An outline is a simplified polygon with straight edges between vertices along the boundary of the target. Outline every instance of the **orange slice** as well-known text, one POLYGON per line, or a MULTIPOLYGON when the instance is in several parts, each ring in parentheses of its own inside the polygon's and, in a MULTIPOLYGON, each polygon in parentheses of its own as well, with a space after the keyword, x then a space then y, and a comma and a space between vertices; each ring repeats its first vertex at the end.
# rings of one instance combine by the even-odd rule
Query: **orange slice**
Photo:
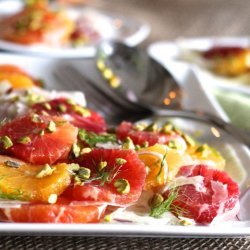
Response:
POLYGON ((225 159, 221 156, 219 152, 217 152, 214 148, 210 147, 206 144, 200 146, 199 145, 191 148, 189 148, 189 152, 193 159, 194 160, 198 160, 199 162, 199 163, 208 165, 219 170, 224 170, 226 164, 225 159), (204 147, 204 150, 202 150, 202 147, 204 147))
POLYGON ((45 170, 45 166, 41 166, 29 165, 13 158, 1 156, 0 163, 0 198, 12 199, 19 200, 25 200, 38 202, 47 202, 52 203, 56 202, 57 198, 66 188, 70 183, 71 178, 70 173, 68 170, 68 165, 63 163, 51 166, 52 171, 48 174, 45 170))
POLYGON ((32 79, 24 75, 16 73, 12 74, 1 72, 0 73, 0 82, 2 82, 6 81, 11 84, 11 86, 15 89, 24 89, 34 87, 35 85, 32 79))
POLYGON ((138 151, 139 158, 143 161, 148 168, 148 172, 145 183, 144 188, 145 190, 149 190, 165 184, 175 176, 181 166, 192 164, 193 160, 190 156, 182 151, 171 149, 165 145, 155 144, 156 145, 146 148, 142 149, 138 151))

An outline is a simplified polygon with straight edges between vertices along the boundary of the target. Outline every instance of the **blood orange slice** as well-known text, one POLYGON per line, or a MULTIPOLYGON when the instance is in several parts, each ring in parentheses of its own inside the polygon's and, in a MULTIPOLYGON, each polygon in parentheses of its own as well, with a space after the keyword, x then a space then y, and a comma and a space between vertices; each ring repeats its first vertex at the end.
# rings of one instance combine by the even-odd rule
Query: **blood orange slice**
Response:
POLYGON ((167 134, 156 131, 150 131, 142 130, 144 131, 137 130, 137 129, 132 123, 128 122, 122 122, 119 126, 116 131, 118 139, 123 140, 127 138, 128 137, 132 140, 135 145, 144 146, 146 143, 148 146, 152 146, 157 143, 162 144, 167 144, 171 141, 177 140, 181 140, 182 141, 180 142, 185 144, 185 142, 181 136, 177 133, 167 134))
POLYGON ((88 131, 91 131, 97 133, 105 132, 106 130, 106 123, 102 116, 95 112, 91 110, 74 103, 73 103, 69 100, 63 98, 59 98, 48 102, 40 103, 33 105, 32 109, 36 112, 40 113, 44 111, 51 115, 62 116, 63 118, 79 128, 82 128, 88 131))
POLYGON ((131 150, 109 149, 93 149, 90 153, 82 155, 81 157, 75 160, 82 167, 88 168, 91 172, 90 176, 84 183, 84 185, 76 185, 69 188, 65 193, 66 196, 74 200, 92 201, 107 202, 116 205, 124 205, 136 201, 141 194, 146 175, 145 165, 139 159, 136 153, 131 150))
POLYGON ((61 199, 55 204, 31 204, 23 205, 19 207, 15 208, 9 208, 1 209, 1 213, 0 217, 2 221, 18 222, 22 222, 24 223, 28 222, 35 223, 95 223, 99 222, 102 218, 106 209, 106 205, 71 205, 69 201, 61 199))
POLYGON ((29 114, 15 119, 4 125, 0 128, 1 146, 2 153, 8 154, 21 159, 27 162, 35 164, 52 164, 56 161, 66 159, 71 149, 72 145, 76 141, 77 137, 78 129, 61 118, 42 115, 39 116, 35 114, 29 114))
MULTIPOLYGON (((194 165, 192 166, 185 166, 181 168, 175 180, 176 190, 177 196, 171 204, 173 212, 176 214, 194 219, 197 223, 208 224, 214 221, 227 220, 234 218, 238 212, 239 206, 239 187, 225 172, 210 168, 205 165, 194 165), (180 208, 177 214, 176 211, 176 207, 180 208)), ((165 194, 165 198, 168 198, 171 194, 172 190, 170 189, 165 194)))

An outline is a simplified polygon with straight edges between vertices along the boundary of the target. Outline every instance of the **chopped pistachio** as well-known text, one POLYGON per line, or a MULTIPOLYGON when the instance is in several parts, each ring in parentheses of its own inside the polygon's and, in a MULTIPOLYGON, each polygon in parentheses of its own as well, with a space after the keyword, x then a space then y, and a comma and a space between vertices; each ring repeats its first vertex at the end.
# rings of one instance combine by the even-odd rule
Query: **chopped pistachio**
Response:
POLYGON ((86 137, 86 133, 87 134, 85 130, 81 129, 78 129, 78 136, 80 140, 84 141, 86 137))
POLYGON ((176 140, 171 140, 168 142, 168 146, 173 149, 180 150, 178 149, 182 149, 182 145, 176 140))
POLYGON ((16 168, 20 167, 22 165, 18 162, 10 160, 6 160, 4 163, 5 166, 16 168))
POLYGON ((175 126, 173 126, 173 131, 180 135, 182 135, 182 131, 175 126))
POLYGON ((75 101, 71 99, 67 99, 66 102, 71 105, 75 105, 75 101))
POLYGON ((51 194, 48 199, 48 203, 51 204, 55 204, 56 202, 58 197, 57 194, 51 194))
POLYGON ((55 122, 51 121, 50 121, 46 128, 48 132, 52 133, 56 131, 56 126, 55 122))
POLYGON ((67 166, 69 166, 69 170, 75 172, 76 172, 80 169, 80 165, 75 163, 72 163, 67 166))
POLYGON ((144 131, 155 132, 158 130, 158 127, 156 123, 152 123, 148 125, 144 130, 144 131))
POLYGON ((182 136, 188 145, 192 147, 195 146, 196 143, 195 142, 193 138, 186 134, 183 134, 182 136))
POLYGON ((165 124, 164 124, 161 130, 162 133, 167 134, 172 134, 173 132, 173 125, 171 123, 167 123, 165 124))
POLYGON ((27 91, 26 94, 27 101, 29 105, 31 105, 35 103, 44 101, 44 97, 40 95, 38 95, 30 91, 27 91))
POLYGON ((7 136, 3 136, 2 138, 1 136, 1 143, 3 144, 3 148, 6 149, 7 149, 13 146, 13 143, 11 139, 9 139, 11 138, 7 136))
POLYGON ((44 130, 40 130, 39 133, 40 136, 44 136, 45 132, 44 130))
POLYGON ((25 136, 23 137, 22 137, 18 139, 18 143, 25 144, 27 144, 31 142, 31 138, 29 136, 25 136))
POLYGON ((151 167, 145 166, 146 170, 146 174, 148 175, 151 169, 149 168, 151 167))
POLYGON ((200 153, 202 158, 206 158, 208 155, 208 150, 209 148, 207 144, 204 144, 200 146, 196 149, 196 151, 194 152, 199 153, 200 153))
POLYGON ((78 105, 73 105, 73 110, 80 115, 84 117, 88 117, 92 114, 91 113, 87 108, 82 107, 78 105))
POLYGON ((109 223, 110 222, 112 221, 112 217, 111 214, 109 214, 104 217, 104 221, 109 223))
POLYGON ((77 174, 79 178, 86 180, 90 178, 91 172, 91 170, 87 168, 83 167, 81 167, 78 172, 77 174))
POLYGON ((149 142, 148 141, 144 141, 146 142, 143 142, 142 147, 148 147, 149 146, 149 142))
POLYGON ((164 200, 163 196, 160 194, 159 193, 155 193, 151 199, 150 198, 149 204, 151 208, 154 208, 159 206, 164 200))
POLYGON ((42 115, 47 116, 49 116, 49 114, 44 110, 40 111, 42 112, 42 115))
POLYGON ((113 76, 109 81, 110 86, 113 88, 117 88, 121 85, 121 81, 120 78, 116 77, 118 76, 113 76))
POLYGON ((121 165, 125 164, 126 162, 127 164, 127 160, 126 160, 122 158, 116 158, 116 164, 121 165))
POLYGON ((83 183, 79 177, 80 176, 75 175, 74 178, 74 184, 77 185, 82 185, 83 183))
POLYGON ((54 168, 50 168, 52 167, 48 164, 47 164, 36 174, 36 178, 41 178, 51 175, 56 169, 54 168))
POLYGON ((43 121, 39 115, 37 114, 32 114, 31 121, 35 123, 43 123, 43 121))
POLYGON ((136 124, 132 127, 138 131, 143 131, 147 126, 147 124, 145 123, 138 123, 136 124))
POLYGON ((191 226, 195 224, 195 223, 194 219, 192 219, 184 217, 179 216, 178 218, 180 219, 180 225, 185 226, 191 226))
POLYGON ((99 162, 98 166, 98 170, 101 171, 105 168, 107 167, 107 161, 103 161, 99 162))
POLYGON ((127 137, 124 142, 122 146, 123 149, 135 149, 135 146, 132 140, 128 137, 127 137))
POLYGON ((79 145, 76 143, 74 143, 72 147, 72 150, 73 156, 77 158, 78 157, 79 157, 81 149, 79 145))
POLYGON ((62 104, 59 104, 57 107, 57 109, 61 112, 66 112, 67 110, 67 109, 66 105, 62 104))
POLYGON ((43 104, 44 108, 47 110, 51 110, 52 108, 50 104, 46 102, 44 103, 43 104))
POLYGON ((139 145, 135 145, 135 150, 137 151, 141 149, 141 146, 139 145))
POLYGON ((130 191, 130 185, 128 181, 129 180, 124 179, 118 179, 114 182, 114 186, 116 187, 117 192, 118 192, 122 194, 128 194, 130 191))
POLYGON ((85 149, 84 147, 81 151, 81 154, 84 154, 89 153, 93 150, 91 148, 87 147, 85 149))

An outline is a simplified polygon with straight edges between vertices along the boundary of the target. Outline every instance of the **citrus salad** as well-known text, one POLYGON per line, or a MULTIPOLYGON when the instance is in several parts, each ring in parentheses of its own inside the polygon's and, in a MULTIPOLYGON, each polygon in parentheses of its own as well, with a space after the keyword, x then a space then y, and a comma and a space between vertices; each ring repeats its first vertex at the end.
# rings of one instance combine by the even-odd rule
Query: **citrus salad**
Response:
POLYGON ((123 222, 148 223, 162 223, 183 225, 198 224, 207 224, 234 219, 239 210, 239 186, 223 170, 226 164, 225 159, 213 148, 206 144, 200 143, 178 129, 175 125, 168 122, 164 124, 146 123, 142 122, 134 124, 124 121, 115 128, 109 128, 104 118, 94 110, 86 108, 83 94, 76 93, 53 92, 42 89, 35 79, 17 67, 3 64, 0 68, 0 103, 5 107, 0 129, 0 220, 6 222, 76 223, 119 223, 123 222))
POLYGON ((250 56, 250 50, 248 47, 244 47, 237 45, 230 46, 226 45, 216 45, 203 51, 192 50, 183 48, 181 48, 181 53, 179 59, 187 62, 196 64, 202 69, 208 70, 212 74, 225 82, 238 82, 242 84, 249 84, 250 56))
POLYGON ((97 43, 101 37, 112 36, 114 35, 114 29, 110 20, 105 15, 93 10, 77 11, 69 9, 64 9, 59 6, 56 8, 51 6, 47 0, 43 0, 31 1, 27 0, 21 10, 9 16, 1 18, 0 23, 0 37, 2 40, 22 45, 30 46, 35 45, 61 48, 76 47, 80 47, 89 44, 97 43), (101 25, 102 29, 96 26, 101 25))

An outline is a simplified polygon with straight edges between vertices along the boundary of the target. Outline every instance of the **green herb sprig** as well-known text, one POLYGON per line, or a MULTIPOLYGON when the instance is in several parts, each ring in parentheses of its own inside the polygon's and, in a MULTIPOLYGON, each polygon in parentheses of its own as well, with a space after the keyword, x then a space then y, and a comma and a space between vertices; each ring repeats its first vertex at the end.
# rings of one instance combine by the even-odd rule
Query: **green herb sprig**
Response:
POLYGON ((79 139, 82 141, 86 142, 90 147, 94 147, 97 143, 105 143, 110 142, 114 143, 118 141, 117 140, 116 135, 112 134, 104 134, 100 135, 93 132, 89 132, 85 130, 81 129, 79 129, 78 134, 79 139))

